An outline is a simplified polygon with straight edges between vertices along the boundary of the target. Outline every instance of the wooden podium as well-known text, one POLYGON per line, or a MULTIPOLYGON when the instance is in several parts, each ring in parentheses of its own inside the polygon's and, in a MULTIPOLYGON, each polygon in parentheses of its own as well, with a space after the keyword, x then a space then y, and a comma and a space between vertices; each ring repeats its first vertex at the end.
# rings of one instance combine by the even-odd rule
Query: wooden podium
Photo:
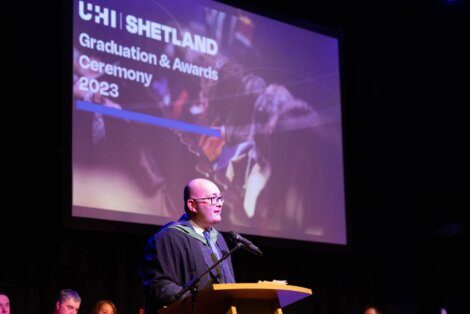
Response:
MULTIPOLYGON (((230 284, 215 284, 198 292, 196 296, 196 314, 203 314, 208 313, 215 314, 277 314, 281 314, 283 307, 302 299, 312 294, 311 289, 296 286, 272 283, 234 283, 230 284)), ((171 304, 157 312, 160 314, 192 313, 192 296, 171 304)))

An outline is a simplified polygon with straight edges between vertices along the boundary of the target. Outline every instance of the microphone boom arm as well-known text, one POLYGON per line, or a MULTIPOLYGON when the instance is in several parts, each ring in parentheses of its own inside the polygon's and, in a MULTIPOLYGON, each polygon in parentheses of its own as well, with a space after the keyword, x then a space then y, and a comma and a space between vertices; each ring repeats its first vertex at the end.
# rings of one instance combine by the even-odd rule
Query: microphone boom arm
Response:
POLYGON ((173 302, 174 302, 180 299, 185 293, 189 291, 193 291, 198 283, 208 274, 223 261, 229 257, 233 252, 241 248, 244 245, 241 243, 237 243, 235 247, 233 248, 228 252, 224 252, 221 258, 199 276, 195 278, 185 287, 176 294, 173 298, 173 302))

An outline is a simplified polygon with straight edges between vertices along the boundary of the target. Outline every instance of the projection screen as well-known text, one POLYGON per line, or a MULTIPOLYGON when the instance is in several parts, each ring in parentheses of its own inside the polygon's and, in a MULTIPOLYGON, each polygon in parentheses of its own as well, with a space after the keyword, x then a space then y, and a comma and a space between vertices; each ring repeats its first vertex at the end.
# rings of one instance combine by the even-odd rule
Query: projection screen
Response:
POLYGON ((222 221, 218 227, 222 231, 234 230, 252 235, 326 243, 347 244, 343 167, 339 56, 338 38, 296 27, 216 2, 174 0, 98 1, 74 1, 73 19, 72 182, 72 216, 143 224, 160 225, 179 218, 183 212, 183 187, 188 180, 198 177, 208 178, 217 184, 225 196, 222 221))

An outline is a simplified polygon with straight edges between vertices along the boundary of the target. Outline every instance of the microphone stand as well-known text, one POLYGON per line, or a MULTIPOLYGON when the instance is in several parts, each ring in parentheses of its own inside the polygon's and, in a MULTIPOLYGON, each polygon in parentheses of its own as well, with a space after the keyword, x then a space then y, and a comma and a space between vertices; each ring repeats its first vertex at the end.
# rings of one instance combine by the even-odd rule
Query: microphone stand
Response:
POLYGON ((174 297, 174 302, 178 301, 186 292, 191 291, 192 297, 192 313, 195 314, 196 312, 196 304, 197 288, 197 284, 208 274, 223 261, 229 257, 233 252, 243 247, 243 243, 237 243, 235 247, 228 252, 225 251, 220 259, 199 276, 194 279, 185 287, 177 293, 174 297))

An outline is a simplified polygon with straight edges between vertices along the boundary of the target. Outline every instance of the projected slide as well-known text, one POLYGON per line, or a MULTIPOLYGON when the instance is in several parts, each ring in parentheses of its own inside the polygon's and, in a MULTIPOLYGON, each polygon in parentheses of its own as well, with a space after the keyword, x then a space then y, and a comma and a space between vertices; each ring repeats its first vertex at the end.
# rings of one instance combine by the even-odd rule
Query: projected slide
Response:
POLYGON ((188 180, 197 177, 208 178, 216 183, 224 194, 223 221, 218 227, 222 231, 234 230, 248 234, 326 243, 346 244, 346 225, 344 193, 338 39, 285 24, 215 2, 172 0, 98 1, 74 1, 73 48, 73 170, 73 216, 159 225, 179 218, 183 212, 183 187, 188 180))

